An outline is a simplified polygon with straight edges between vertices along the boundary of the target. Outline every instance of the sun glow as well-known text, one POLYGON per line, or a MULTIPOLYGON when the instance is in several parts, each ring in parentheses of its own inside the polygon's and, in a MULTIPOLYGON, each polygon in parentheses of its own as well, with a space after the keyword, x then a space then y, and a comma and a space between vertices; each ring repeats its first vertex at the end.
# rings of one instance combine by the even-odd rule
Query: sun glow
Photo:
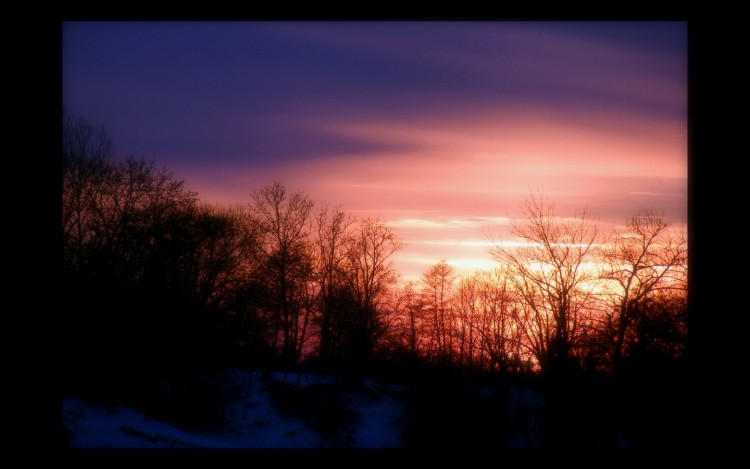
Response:
POLYGON ((463 259, 449 260, 448 263, 453 266, 462 273, 472 273, 479 270, 490 270, 496 267, 497 265, 493 260, 481 258, 467 258, 463 259))

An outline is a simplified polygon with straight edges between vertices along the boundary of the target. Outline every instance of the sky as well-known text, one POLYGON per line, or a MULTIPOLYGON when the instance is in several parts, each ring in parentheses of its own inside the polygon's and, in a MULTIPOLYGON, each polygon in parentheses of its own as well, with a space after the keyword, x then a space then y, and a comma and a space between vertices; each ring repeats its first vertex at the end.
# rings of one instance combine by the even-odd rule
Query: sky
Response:
POLYGON ((390 225, 406 246, 394 259, 405 280, 414 280, 442 258, 464 273, 491 266, 488 232, 494 239, 511 240, 510 224, 521 217, 520 203, 538 189, 554 203, 557 216, 570 216, 584 209, 605 227, 620 224, 642 208, 653 208, 677 226, 687 225, 687 87, 687 24, 683 22, 275 22, 65 22, 62 41, 62 98, 67 110, 107 129, 118 157, 147 158, 170 170, 205 202, 229 205, 249 202, 251 193, 278 180, 291 192, 302 191, 318 203, 332 203, 359 217, 378 217, 390 225))

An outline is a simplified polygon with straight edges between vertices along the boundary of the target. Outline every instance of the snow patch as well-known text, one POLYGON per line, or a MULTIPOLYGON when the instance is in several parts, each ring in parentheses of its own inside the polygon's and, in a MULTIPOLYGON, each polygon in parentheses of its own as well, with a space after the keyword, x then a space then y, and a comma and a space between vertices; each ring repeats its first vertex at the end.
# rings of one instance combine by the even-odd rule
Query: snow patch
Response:
POLYGON ((336 378, 329 376, 293 373, 273 373, 265 375, 260 372, 241 370, 229 370, 220 379, 222 389, 224 425, 222 433, 194 433, 182 430, 168 423, 156 420, 129 407, 121 406, 108 407, 72 397, 63 400, 63 423, 71 435, 70 446, 76 448, 92 447, 137 448, 184 448, 199 447, 222 448, 310 448, 342 445, 371 448, 401 446, 401 425, 405 409, 404 405, 382 392, 383 387, 371 379, 361 389, 337 392, 335 386, 325 391, 341 400, 339 404, 351 410, 354 434, 345 444, 337 440, 329 441, 313 428, 308 418, 288 412, 282 414, 273 406, 272 382, 280 382, 300 390, 308 389, 311 385, 336 386, 336 378))

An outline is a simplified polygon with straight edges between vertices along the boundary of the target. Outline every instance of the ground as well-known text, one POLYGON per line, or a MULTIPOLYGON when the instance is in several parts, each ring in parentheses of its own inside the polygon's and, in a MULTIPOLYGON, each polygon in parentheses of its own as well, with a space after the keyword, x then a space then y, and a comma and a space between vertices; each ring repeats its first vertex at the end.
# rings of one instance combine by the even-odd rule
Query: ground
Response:
POLYGON ((261 372, 231 371, 224 375, 222 381, 224 400, 222 412, 224 425, 220 431, 188 431, 122 405, 108 405, 70 396, 63 399, 63 424, 70 436, 69 446, 74 448, 91 447, 148 448, 155 447, 186 448, 200 447, 217 448, 305 448, 328 447, 388 448, 402 446, 401 431, 406 408, 397 398, 399 389, 367 380, 355 389, 342 389, 333 377, 287 373, 273 373, 264 377, 261 372))
MULTIPOLYGON (((432 448, 575 447, 624 447, 637 446, 620 425, 595 403, 594 395, 577 393, 572 396, 554 390, 529 387, 484 386, 404 385, 365 379, 356 383, 344 382, 331 376, 315 374, 229 370, 214 378, 218 391, 210 408, 219 423, 198 428, 192 428, 154 413, 103 400, 94 401, 71 395, 63 398, 62 421, 70 448, 396 448, 403 447, 432 448)), ((162 394, 170 396, 169 385, 162 383, 162 394)))

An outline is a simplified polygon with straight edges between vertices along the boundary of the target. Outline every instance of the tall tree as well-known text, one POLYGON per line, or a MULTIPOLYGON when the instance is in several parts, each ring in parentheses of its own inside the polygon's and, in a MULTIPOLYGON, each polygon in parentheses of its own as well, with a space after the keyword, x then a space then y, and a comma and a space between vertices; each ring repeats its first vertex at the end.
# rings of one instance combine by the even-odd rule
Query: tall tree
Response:
POLYGON ((368 218, 361 221, 352 233, 347 251, 347 274, 349 286, 354 296, 357 306, 351 338, 351 346, 356 359, 362 361, 369 360, 378 341, 385 331, 382 315, 389 289, 395 285, 398 279, 398 275, 391 257, 401 249, 403 245, 388 226, 378 219, 368 218))
POLYGON ((315 203, 302 193, 287 194, 286 190, 278 181, 252 194, 250 209, 254 218, 256 231, 260 235, 257 253, 259 257, 259 281, 266 286, 270 302, 268 306, 269 318, 272 324, 271 345, 284 361, 294 362, 298 360, 303 350, 312 313, 312 306, 314 295, 312 283, 313 271, 310 234, 311 228, 311 215, 315 203))
POLYGON ((355 221, 354 217, 345 213, 340 207, 332 207, 325 205, 319 209, 316 220, 317 234, 317 259, 316 268, 317 280, 320 289, 319 296, 319 348, 321 357, 330 357, 340 355, 346 332, 348 318, 352 313, 353 302, 346 275, 347 250, 350 244, 350 229, 355 221))
POLYGON ((103 188, 104 180, 110 176, 112 169, 111 160, 113 144, 103 127, 95 127, 82 118, 75 118, 65 110, 63 117, 62 168, 63 181, 62 190, 62 224, 64 245, 63 250, 64 266, 68 272, 80 269, 84 255, 84 247, 93 234, 90 228, 92 213, 97 203, 98 195, 103 188))
POLYGON ((456 339, 458 343, 457 348, 457 362, 459 366, 465 366, 471 369, 478 365, 480 361, 478 357, 479 346, 478 333, 480 304, 479 299, 479 283, 477 275, 469 277, 461 278, 454 296, 454 309, 456 317, 456 339))
POLYGON ((406 352, 406 357, 410 360, 414 360, 418 359, 422 351, 423 333, 423 327, 422 307, 418 292, 414 281, 409 281, 399 287, 395 293, 397 306, 394 311, 396 314, 394 320, 394 326, 392 331, 394 341, 398 344, 396 348, 406 352))
POLYGON ((479 316, 476 327, 479 331, 481 349, 490 369, 502 371, 520 371, 526 362, 528 354, 524 350, 523 326, 519 320, 519 302, 511 280, 507 272, 501 269, 494 270, 476 275, 477 295, 479 302, 479 316))
POLYGON ((254 268, 252 261, 254 257, 254 250, 257 246, 257 233, 246 209, 240 206, 226 208, 215 206, 204 205, 196 207, 193 217, 193 230, 195 238, 194 260, 191 266, 194 270, 194 282, 197 301, 203 306, 214 310, 225 307, 229 297, 236 288, 240 288, 249 278, 254 268))
POLYGON ((432 350, 437 360, 446 363, 450 363, 453 353, 453 314, 451 302, 453 286, 456 276, 454 268, 443 259, 428 269, 422 276, 422 281, 424 285, 423 294, 425 305, 432 320, 432 350))
POLYGON ((627 346, 627 339, 633 325, 645 308, 645 302, 656 293, 665 290, 685 290, 687 282, 687 241, 684 234, 673 231, 669 222, 662 216, 655 213, 651 210, 643 210, 629 219, 624 230, 612 233, 611 242, 605 245, 602 251, 602 256, 605 262, 601 277, 613 286, 611 310, 606 319, 611 343, 611 360, 613 368, 617 369, 627 346))
POLYGON ((97 362, 114 370, 124 365, 134 370, 172 362, 186 349, 187 337, 199 330, 194 299, 195 284, 193 272, 196 232, 193 226, 196 194, 185 189, 183 181, 175 179, 168 171, 156 167, 155 163, 131 159, 118 162, 110 159, 111 146, 103 130, 88 126, 84 120, 68 120, 64 124, 63 157, 63 209, 62 213, 65 297, 71 351, 80 363, 97 362))
POLYGON ((527 198, 522 207, 526 218, 524 222, 512 225, 512 234, 522 243, 517 248, 500 244, 492 248, 491 255, 510 270, 515 289, 523 300, 525 309, 525 323, 535 356, 544 372, 566 369, 573 364, 573 356, 586 312, 586 304, 592 293, 587 283, 594 279, 593 273, 586 268, 596 251, 598 231, 596 224, 589 220, 585 212, 568 219, 557 218, 554 214, 554 206, 540 194, 527 198))

